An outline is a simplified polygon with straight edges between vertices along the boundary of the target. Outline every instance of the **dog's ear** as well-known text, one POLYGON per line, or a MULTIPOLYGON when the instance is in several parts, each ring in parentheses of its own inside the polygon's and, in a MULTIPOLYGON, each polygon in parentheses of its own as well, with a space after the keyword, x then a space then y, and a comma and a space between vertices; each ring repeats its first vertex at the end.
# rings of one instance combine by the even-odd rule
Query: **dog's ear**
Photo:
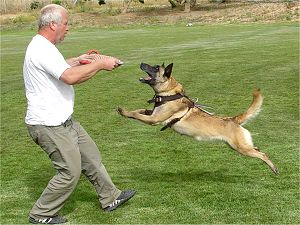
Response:
POLYGON ((170 64, 165 68, 164 75, 165 76, 169 78, 171 75, 172 71, 173 63, 170 64))
POLYGON ((164 62, 161 66, 161 67, 165 68, 164 62))

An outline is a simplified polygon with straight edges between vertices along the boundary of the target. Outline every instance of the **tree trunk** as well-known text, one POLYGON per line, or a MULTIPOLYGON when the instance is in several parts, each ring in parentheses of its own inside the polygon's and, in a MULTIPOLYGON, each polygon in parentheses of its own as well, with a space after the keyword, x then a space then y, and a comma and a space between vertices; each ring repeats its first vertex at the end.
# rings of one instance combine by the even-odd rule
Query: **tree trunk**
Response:
POLYGON ((186 0, 185 3, 185 8, 184 12, 188 12, 186 13, 190 12, 191 5, 190 4, 190 0, 186 0))
POLYGON ((123 8, 122 13, 127 13, 129 6, 131 2, 131 0, 124 0, 123 3, 123 8))

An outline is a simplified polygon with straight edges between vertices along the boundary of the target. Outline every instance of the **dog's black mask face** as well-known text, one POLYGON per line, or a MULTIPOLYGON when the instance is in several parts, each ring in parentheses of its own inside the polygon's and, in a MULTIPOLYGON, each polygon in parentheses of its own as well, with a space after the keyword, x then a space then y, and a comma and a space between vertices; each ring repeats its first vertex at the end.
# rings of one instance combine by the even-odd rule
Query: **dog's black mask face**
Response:
POLYGON ((173 64, 174 63, 169 64, 166 68, 163 63, 160 67, 160 65, 151 66, 145 63, 141 63, 140 66, 141 70, 142 70, 148 74, 148 77, 144 78, 140 78, 140 82, 148 84, 152 86, 156 85, 158 83, 162 83, 169 79, 171 75, 173 64))

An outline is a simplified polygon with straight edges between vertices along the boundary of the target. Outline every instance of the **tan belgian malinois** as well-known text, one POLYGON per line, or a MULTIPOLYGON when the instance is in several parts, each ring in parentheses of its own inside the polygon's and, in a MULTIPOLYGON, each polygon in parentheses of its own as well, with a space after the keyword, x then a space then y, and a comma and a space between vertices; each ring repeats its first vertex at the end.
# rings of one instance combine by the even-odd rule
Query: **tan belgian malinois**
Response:
POLYGON ((135 119, 151 125, 164 124, 163 130, 169 127, 179 133, 193 137, 198 140, 209 140, 218 139, 227 142, 230 146, 241 154, 261 159, 268 165, 275 174, 279 174, 277 169, 265 153, 260 152, 258 148, 253 146, 251 135, 249 131, 241 126, 259 113, 263 100, 260 90, 253 91, 253 100, 247 111, 237 116, 231 117, 222 117, 213 115, 197 105, 185 95, 182 85, 177 82, 171 74, 172 72, 173 63, 167 66, 161 65, 151 66, 142 62, 140 68, 149 75, 145 78, 140 78, 141 82, 150 85, 153 89, 155 93, 154 97, 147 102, 155 104, 153 110, 144 109, 140 109, 133 111, 128 111, 119 107, 117 110, 122 116, 135 119))

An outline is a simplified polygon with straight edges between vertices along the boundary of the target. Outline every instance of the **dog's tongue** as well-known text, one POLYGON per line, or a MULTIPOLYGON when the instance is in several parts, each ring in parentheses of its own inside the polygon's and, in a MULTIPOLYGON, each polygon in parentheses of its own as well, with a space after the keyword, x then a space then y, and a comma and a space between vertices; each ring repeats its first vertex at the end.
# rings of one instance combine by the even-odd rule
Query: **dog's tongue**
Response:
POLYGON ((151 80, 153 78, 149 77, 145 77, 147 78, 140 78, 139 81, 143 83, 151 80))

